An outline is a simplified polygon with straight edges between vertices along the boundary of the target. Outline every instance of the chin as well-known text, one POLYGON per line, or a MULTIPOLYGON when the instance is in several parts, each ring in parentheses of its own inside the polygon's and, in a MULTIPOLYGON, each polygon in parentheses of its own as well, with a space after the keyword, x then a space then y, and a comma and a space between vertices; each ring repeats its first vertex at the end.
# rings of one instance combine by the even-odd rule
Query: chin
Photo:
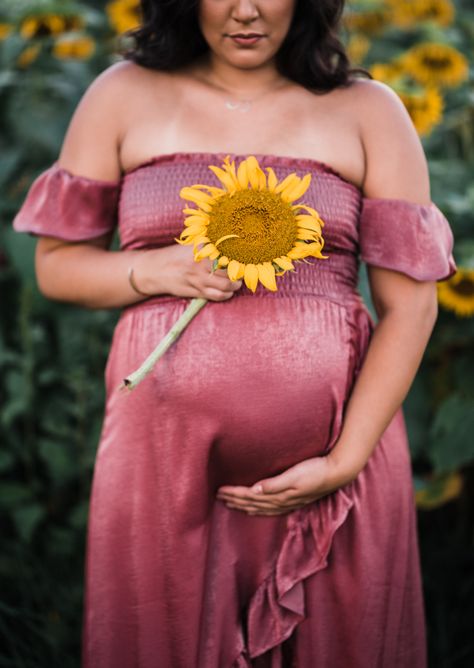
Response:
POLYGON ((223 57, 229 65, 243 69, 252 69, 261 67, 270 64, 273 60, 273 55, 265 55, 254 52, 249 52, 231 53, 223 54, 223 57))

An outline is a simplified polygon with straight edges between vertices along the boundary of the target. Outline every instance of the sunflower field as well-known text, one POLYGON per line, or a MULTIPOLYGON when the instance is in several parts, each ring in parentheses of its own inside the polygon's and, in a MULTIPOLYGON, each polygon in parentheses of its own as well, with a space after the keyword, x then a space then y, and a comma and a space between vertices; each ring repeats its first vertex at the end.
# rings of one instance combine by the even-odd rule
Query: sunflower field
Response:
MULTIPOLYGON (((33 179, 56 159, 71 115, 88 84, 118 57, 125 33, 139 22, 138 0, 0 0, 0 517, 2 541, 0 567, 0 667, 31 668, 75 668, 79 667, 84 543, 90 483, 103 410, 103 371, 117 313, 86 310, 46 301, 37 290, 34 277, 34 239, 13 233, 11 223, 33 179)), ((403 100, 421 137, 429 162, 433 199, 451 222, 456 239, 455 254, 459 272, 439 287, 439 319, 420 370, 406 403, 417 503, 431 668, 460 668, 474 665, 474 431, 474 100, 471 59, 474 46, 474 7, 471 0, 348 0, 344 17, 343 36, 353 63, 368 69, 373 77, 390 85, 403 100)), ((367 296, 366 278, 361 273, 361 291, 367 296)))

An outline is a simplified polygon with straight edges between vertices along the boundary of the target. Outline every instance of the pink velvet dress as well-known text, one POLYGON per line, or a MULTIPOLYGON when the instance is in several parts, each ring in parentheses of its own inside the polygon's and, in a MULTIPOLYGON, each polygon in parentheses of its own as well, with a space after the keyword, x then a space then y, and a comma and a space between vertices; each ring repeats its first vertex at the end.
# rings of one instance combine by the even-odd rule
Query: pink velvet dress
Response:
MULTIPOLYGON (((165 294, 124 309, 116 329, 106 371, 107 396, 104 425, 96 460, 89 520, 83 654, 84 668, 424 668, 426 664, 424 620, 410 461, 402 412, 397 413, 357 480, 301 510, 280 517, 252 517, 228 508, 214 497, 220 484, 247 484, 278 473, 304 459, 329 453, 340 432, 345 406, 366 353, 373 325, 357 291, 358 259, 423 280, 439 280, 453 274, 452 238, 448 223, 435 204, 425 206, 394 199, 369 199, 328 165, 314 160, 257 155, 263 167, 273 166, 279 179, 293 171, 314 175, 303 200, 322 214, 328 260, 297 264, 297 272, 280 277, 276 294, 260 287, 254 296, 244 287, 227 303, 208 303, 149 376, 132 394, 116 391, 123 378, 137 367, 185 309, 188 301, 165 294)), ((74 241, 90 239, 118 227, 123 250, 171 245, 183 226, 181 186, 215 181, 207 166, 220 163, 226 154, 177 153, 153 158, 113 184, 74 175, 55 165, 38 177, 14 223, 17 230, 74 241)))

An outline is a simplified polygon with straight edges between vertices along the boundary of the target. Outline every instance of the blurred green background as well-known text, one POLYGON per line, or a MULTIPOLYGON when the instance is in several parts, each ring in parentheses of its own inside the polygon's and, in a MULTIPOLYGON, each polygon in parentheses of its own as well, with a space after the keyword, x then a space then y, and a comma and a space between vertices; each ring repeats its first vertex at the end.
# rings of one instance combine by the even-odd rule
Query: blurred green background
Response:
MULTIPOLYGON (((103 369, 117 313, 88 311, 46 301, 36 290, 34 275, 34 238, 12 233, 11 222, 34 177, 56 160, 72 112, 90 81, 118 57, 125 33, 140 20, 136 0, 56 0, 0 0, 0 521, 2 541, 0 561, 0 666, 20 668, 79 667, 84 544, 90 483, 103 412, 103 369)), ((391 85, 404 101, 423 142, 429 162, 433 198, 452 224, 456 239, 457 275, 439 287, 440 317, 406 407, 413 459, 413 479, 416 489, 431 668, 460 668, 474 665, 474 105, 474 94, 468 60, 474 46, 474 10, 471 0, 361 0, 347 3, 343 35, 353 62, 369 69, 374 77, 391 85)), ((361 290, 367 294, 366 281, 361 277, 361 290)))

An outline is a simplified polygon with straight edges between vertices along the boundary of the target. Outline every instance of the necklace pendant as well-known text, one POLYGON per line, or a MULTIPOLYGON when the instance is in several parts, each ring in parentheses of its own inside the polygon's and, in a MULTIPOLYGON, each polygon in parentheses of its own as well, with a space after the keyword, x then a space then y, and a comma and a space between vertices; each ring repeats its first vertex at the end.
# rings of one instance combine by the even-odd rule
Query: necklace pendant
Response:
POLYGON ((246 113, 250 110, 251 106, 251 100, 243 100, 237 101, 227 100, 225 103, 226 108, 232 111, 238 111, 241 113, 246 113))

